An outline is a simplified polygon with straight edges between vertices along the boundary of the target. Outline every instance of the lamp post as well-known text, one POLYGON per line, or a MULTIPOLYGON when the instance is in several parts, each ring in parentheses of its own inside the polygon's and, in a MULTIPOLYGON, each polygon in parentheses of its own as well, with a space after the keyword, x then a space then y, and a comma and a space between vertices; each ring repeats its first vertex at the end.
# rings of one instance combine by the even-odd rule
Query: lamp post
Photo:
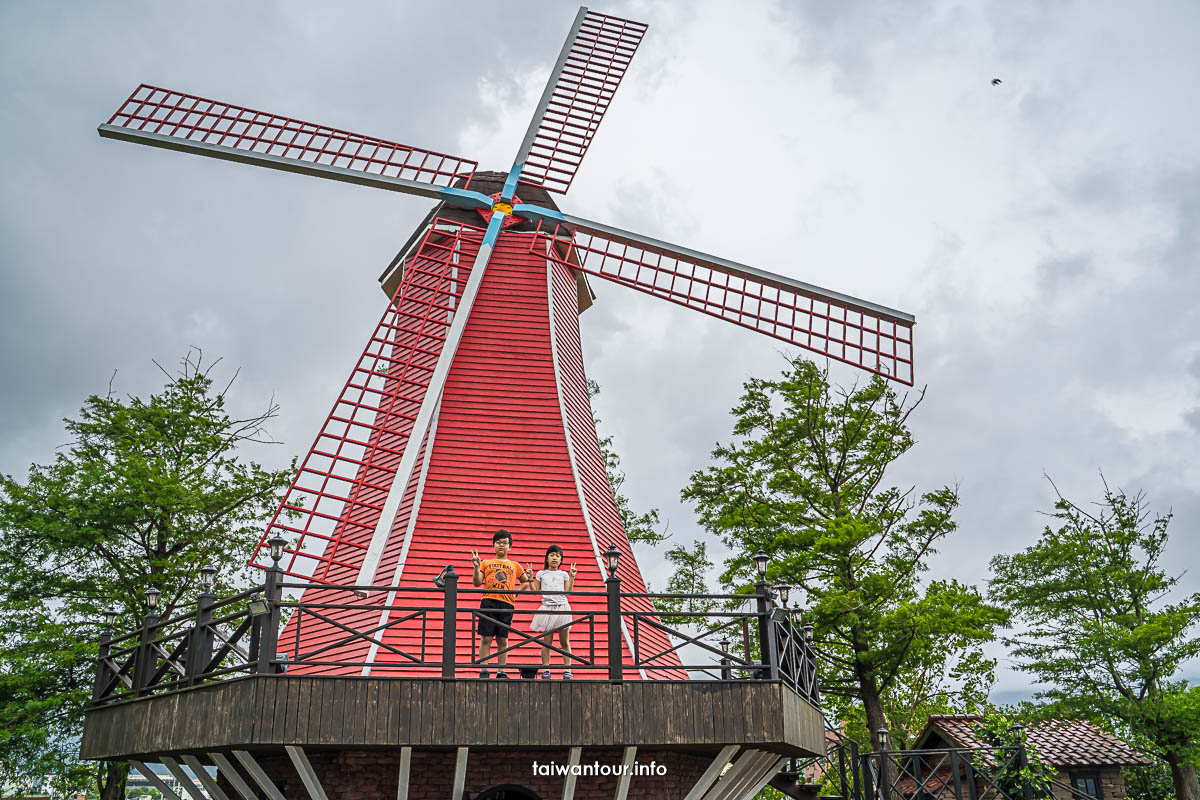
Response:
POLYGON ((213 593, 217 571, 216 567, 208 565, 200 569, 201 594, 197 598, 196 616, 192 633, 192 640, 186 663, 186 676, 188 686, 199 684, 199 677, 207 671, 212 659, 214 636, 211 628, 212 608, 216 599, 213 593))
POLYGON ((604 554, 605 564, 608 574, 605 583, 607 594, 607 621, 609 678, 613 681, 623 680, 621 634, 620 579, 617 574, 620 553, 612 543, 604 554))
POLYGON ((442 649, 443 653, 442 678, 454 678, 457 652, 457 621, 456 617, 457 605, 457 588, 459 577, 451 563, 434 580, 434 584, 442 588, 444 595, 442 649))
POLYGON ((107 662, 111 651, 111 642, 113 638, 113 625, 119 611, 111 607, 102 612, 105 619, 104 627, 99 638, 99 648, 97 660, 97 666, 93 694, 93 701, 98 701, 106 689, 110 674, 107 662))
POLYGON ((1011 726, 1010 731, 1014 736, 1018 747, 1017 757, 1018 767, 1022 775, 1022 784, 1023 800, 1033 800, 1033 787, 1031 782, 1027 779, 1028 757, 1026 745, 1024 726, 1018 722, 1011 726))
POLYGON ((879 761, 877 790, 880 800, 889 800, 892 796, 889 780, 889 761, 890 757, 888 753, 889 733, 885 727, 881 727, 875 732, 879 743, 879 761))
POLYGON ((280 585, 282 581, 283 573, 280 563, 287 540, 278 534, 268 539, 269 551, 273 564, 266 572, 263 599, 266 605, 266 613, 255 617, 254 622, 255 628, 252 644, 252 659, 256 661, 256 670, 260 675, 278 671, 272 661, 279 656, 277 650, 280 616, 280 585))
POLYGON ((158 605, 161 593, 157 587, 152 585, 144 592, 146 613, 143 620, 134 671, 134 690, 138 696, 147 695, 157 660, 154 656, 153 642, 159 620, 158 605))
POLYGON ((756 591, 756 606, 759 624, 759 635, 760 657, 762 668, 759 672, 759 679, 772 680, 778 679, 778 661, 777 644, 774 632, 774 624, 770 617, 773 603, 771 597, 771 588, 766 579, 767 567, 771 558, 760 549, 752 558, 757 569, 758 579, 755 585, 756 591))

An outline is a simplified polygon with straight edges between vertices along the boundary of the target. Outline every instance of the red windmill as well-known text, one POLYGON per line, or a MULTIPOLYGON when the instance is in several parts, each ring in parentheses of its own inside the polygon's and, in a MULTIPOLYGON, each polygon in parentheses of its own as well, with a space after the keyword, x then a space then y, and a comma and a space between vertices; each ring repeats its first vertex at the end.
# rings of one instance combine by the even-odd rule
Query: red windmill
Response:
MULTIPOLYGON (((517 560, 539 562, 547 544, 558 543, 580 567, 577 590, 599 590, 605 573, 604 552, 613 545, 621 554, 617 574, 634 592, 646 592, 610 491, 595 432, 580 349, 578 316, 593 302, 586 275, 600 277, 910 385, 913 379, 912 315, 562 212, 548 194, 567 191, 646 29, 644 24, 580 9, 509 172, 476 172, 476 162, 152 86, 140 85, 98 133, 102 136, 426 197, 439 202, 381 278, 389 303, 262 540, 283 535, 287 574, 327 585, 392 586, 369 594, 379 609, 341 611, 285 629, 280 649, 376 675, 402 666, 420 634, 421 620, 403 613, 403 586, 426 586, 450 562, 465 564, 470 549, 486 549, 495 528, 513 531, 517 560), (343 636, 344 626, 374 629, 374 640, 343 636)), ((624 632, 628 651, 649 647, 660 655, 634 658, 646 677, 678 677, 678 662, 661 631, 624 632)), ((306 601, 337 603, 346 590, 310 589, 306 601)), ((251 562, 262 566, 262 544, 251 562)))

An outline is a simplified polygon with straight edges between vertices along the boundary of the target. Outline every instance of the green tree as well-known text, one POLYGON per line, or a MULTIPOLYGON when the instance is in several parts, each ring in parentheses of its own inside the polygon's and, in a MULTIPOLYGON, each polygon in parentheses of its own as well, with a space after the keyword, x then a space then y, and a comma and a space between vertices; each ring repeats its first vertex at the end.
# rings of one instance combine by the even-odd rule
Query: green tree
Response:
POLYGON ((1143 494, 1110 490, 1105 482, 1103 498, 1091 512, 1058 494, 1052 519, 1037 542, 1018 554, 996 556, 992 562, 991 597, 1013 609, 1019 632, 1005 640, 1023 669, 1051 687, 1040 695, 1068 713, 1101 717, 1130 731, 1138 745, 1169 765, 1178 800, 1200 800, 1196 769, 1200 761, 1200 688, 1178 677, 1180 665, 1200 654, 1200 638, 1193 630, 1200 619, 1200 593, 1174 598, 1179 578, 1167 575, 1159 564, 1168 540, 1169 514, 1153 516, 1143 494))
POLYGON ((880 377, 849 389, 830 386, 827 373, 797 357, 777 380, 751 379, 734 410, 734 443, 717 446, 712 455, 717 464, 694 474, 682 497, 694 501, 704 525, 736 552, 721 580, 745 590, 755 578, 750 556, 760 549, 772 556, 768 580, 798 585, 821 651, 822 687, 827 704, 839 719, 847 719, 860 703, 873 746, 878 746, 877 730, 889 727, 888 708, 911 701, 898 697, 910 686, 926 697, 951 691, 943 682, 987 683, 993 665, 981 653, 1006 615, 986 602, 975 588, 953 581, 920 581, 937 543, 955 530, 956 490, 946 486, 915 498, 915 490, 884 486, 887 469, 914 444, 907 421, 922 399, 900 398, 880 377))
MULTIPOLYGON (((708 594, 707 576, 715 566, 707 555, 704 541, 694 540, 691 549, 678 544, 667 551, 666 558, 675 568, 666 585, 666 592, 670 594, 708 594)), ((718 601, 708 597, 694 598, 661 598, 656 601, 657 609, 662 612, 662 621, 668 625, 696 625, 700 627, 712 627, 706 623, 708 618, 681 616, 686 613, 701 613, 715 611, 718 601)))
POLYGON ((1127 797, 1131 800, 1174 800, 1175 796, 1172 774, 1169 766, 1163 760, 1155 760, 1146 765, 1124 767, 1122 771, 1124 777, 1127 797))
MULTIPOLYGON (((620 466, 620 458, 615 451, 612 436, 600 436, 601 421, 593 409, 593 422, 596 427, 601 454, 616 507, 627 536, 632 544, 657 545, 669 537, 665 530, 659 530, 662 525, 658 508, 640 514, 634 511, 627 497, 623 494, 622 489, 626 477, 620 466)), ((600 393, 600 385, 589 377, 587 384, 589 400, 593 399, 600 393)))
MULTIPOLYGON (((270 441, 263 425, 278 413, 273 401, 263 413, 239 419, 225 410, 226 397, 233 381, 218 390, 199 351, 191 351, 160 393, 123 400, 111 393, 87 398, 78 418, 64 420, 72 442, 47 465, 31 465, 26 481, 0 476, 0 570, 6 578, 0 588, 0 781, 29 789, 51 775, 59 792, 85 789, 90 768, 77 759, 84 708, 89 700, 102 613, 107 607, 119 611, 117 631, 130 630, 138 623, 145 591, 152 586, 161 591, 164 616, 198 595, 199 568, 211 564, 219 568, 218 591, 246 585, 251 573, 245 561, 293 470, 272 471, 238 457, 240 445, 270 441)), ((127 765, 109 764, 97 773, 104 798, 123 797, 127 765)))

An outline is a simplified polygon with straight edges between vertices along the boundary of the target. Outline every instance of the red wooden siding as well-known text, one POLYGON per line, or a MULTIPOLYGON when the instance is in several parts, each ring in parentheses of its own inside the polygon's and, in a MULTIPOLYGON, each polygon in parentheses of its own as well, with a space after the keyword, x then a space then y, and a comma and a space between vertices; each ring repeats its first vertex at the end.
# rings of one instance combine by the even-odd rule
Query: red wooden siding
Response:
MULTIPOLYGON (((548 264, 544 252, 531 251, 535 234, 507 233, 501 235, 481 284, 442 395, 438 415, 384 549, 375 583, 398 581, 401 587, 426 587, 447 564, 455 564, 462 589, 471 589, 471 549, 490 557, 492 533, 503 526, 514 534, 513 559, 539 569, 548 544, 559 544, 579 570, 576 590, 602 592, 604 587, 598 553, 614 543, 623 554, 620 572, 624 592, 646 591, 615 508, 599 452, 579 346, 577 287, 568 268, 548 264), (420 501, 407 553, 404 542, 412 509, 420 501), (419 500, 417 494, 422 467, 428 468, 419 500), (578 468, 579 484, 572 469, 572 452, 578 468), (582 496, 595 537, 589 532, 582 496), (561 369, 556 381, 555 356, 561 369)), ((330 582, 353 583, 421 401, 416 392, 405 393, 390 369, 383 390, 406 404, 402 413, 384 413, 365 444, 372 454, 358 466, 358 504, 348 503, 330 538, 336 558, 322 559, 321 577, 330 582)), ((312 670, 358 675, 364 658, 373 658, 372 676, 436 674, 436 669, 400 670, 387 665, 410 660, 396 650, 429 662, 441 660, 441 612, 437 610, 393 625, 380 634, 384 646, 372 648, 363 640, 345 643, 346 630, 305 614, 299 632, 302 654, 323 648, 320 659, 344 664, 312 670)), ((440 606, 441 594, 405 592, 374 592, 366 601, 372 608, 323 612, 358 631, 393 622, 412 612, 383 606, 440 606)), ((594 620, 595 653, 580 653, 606 662, 605 599, 601 596, 572 599, 576 613, 602 612, 594 620)), ((471 609, 479 605, 479 595, 460 594, 457 661, 467 661, 473 645, 471 609)), ((642 628, 639 642, 644 656, 671 647, 664 634, 642 628)), ((346 591, 308 590, 304 602, 363 602, 346 591)), ((519 597, 514 627, 527 631, 537 597, 519 597)), ((431 366, 438 350, 431 342, 407 345, 421 354, 406 361, 431 366)), ((510 656, 511 663, 540 663, 540 649, 528 645, 510 656)), ((478 242, 463 240, 458 292, 478 242)), ((572 634, 573 647, 583 651, 590 636, 585 615, 572 634)), ((298 632, 293 617, 282 635, 280 650, 292 654, 298 632)), ((407 293, 419 296, 405 274, 397 307, 404 311, 407 293)), ((576 678, 607 678, 607 671, 575 670, 576 678)), ((651 678, 686 678, 682 671, 648 673, 651 678)), ((629 631, 623 637, 626 663, 632 662, 629 631)), ((673 652, 657 663, 678 666, 673 652)), ((640 610, 651 611, 648 601, 641 601, 640 610)), ((438 325, 438 348, 445 330, 438 325)))

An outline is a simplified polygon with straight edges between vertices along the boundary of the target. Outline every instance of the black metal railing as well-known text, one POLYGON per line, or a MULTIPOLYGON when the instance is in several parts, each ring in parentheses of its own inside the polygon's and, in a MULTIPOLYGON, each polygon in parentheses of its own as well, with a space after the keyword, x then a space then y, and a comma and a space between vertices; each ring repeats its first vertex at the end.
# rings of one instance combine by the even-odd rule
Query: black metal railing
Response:
POLYGON ((966 748, 943 748, 862 752, 857 742, 849 739, 830 744, 823 756, 789 762, 771 784, 786 790, 806 786, 814 787, 825 800, 1047 800, 1052 797, 1074 800, 1095 800, 1064 781, 1032 775, 1023 732, 1018 732, 1015 745, 966 748))
POLYGON ((203 593, 194 608, 164 619, 148 614, 140 629, 115 639, 108 630, 101 637, 92 704, 103 705, 187 688, 242 675, 299 672, 306 674, 472 678, 502 655, 521 654, 523 662, 509 668, 541 669, 528 655, 548 647, 557 672, 568 669, 582 676, 618 681, 631 677, 650 679, 779 680, 815 705, 819 703, 816 652, 809 628, 800 628, 795 611, 780 607, 767 584, 759 582, 753 595, 701 595, 621 592, 619 578, 609 577, 602 592, 571 591, 565 594, 581 608, 556 612, 569 635, 570 649, 560 647, 557 631, 548 643, 543 634, 528 630, 527 619, 541 610, 516 609, 507 630, 507 646, 481 659, 477 653, 480 589, 461 587, 452 567, 443 574, 441 586, 339 586, 284 581, 282 570, 269 569, 263 585, 224 599, 203 593), (703 608, 724 607, 723 611, 657 611, 668 604, 703 608), (388 635, 403 626, 403 637, 388 635))

